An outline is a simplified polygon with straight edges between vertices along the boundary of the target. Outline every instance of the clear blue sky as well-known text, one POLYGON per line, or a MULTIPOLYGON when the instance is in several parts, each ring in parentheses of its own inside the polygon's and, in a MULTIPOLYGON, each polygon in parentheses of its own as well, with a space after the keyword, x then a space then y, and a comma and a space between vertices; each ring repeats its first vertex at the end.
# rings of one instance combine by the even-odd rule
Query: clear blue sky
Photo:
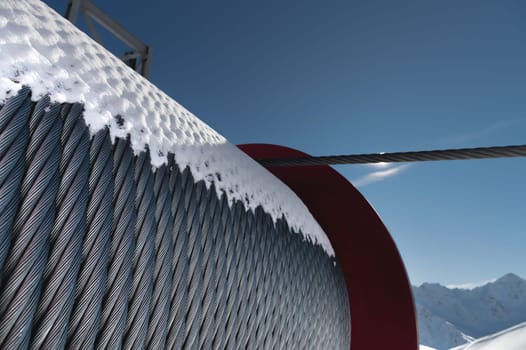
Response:
MULTIPOLYGON (((402 151, 459 147, 526 144, 526 2, 501 0, 330 1, 292 0, 247 1, 243 0, 154 2, 114 0, 110 2, 94 1, 154 49, 150 80, 234 143, 264 142, 286 145, 317 155, 402 151)), ((413 284, 429 281, 451 284, 482 281, 511 272, 526 276, 526 158, 422 163, 402 167, 342 166, 337 169, 355 183, 381 216, 398 245, 413 284)), ((48 4, 63 14, 66 0, 48 0, 48 4)))

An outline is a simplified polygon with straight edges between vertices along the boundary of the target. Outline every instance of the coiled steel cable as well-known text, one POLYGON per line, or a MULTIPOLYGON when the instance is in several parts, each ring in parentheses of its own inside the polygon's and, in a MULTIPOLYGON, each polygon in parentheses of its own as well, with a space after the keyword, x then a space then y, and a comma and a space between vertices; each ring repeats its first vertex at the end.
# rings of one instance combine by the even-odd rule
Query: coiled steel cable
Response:
POLYGON ((6 167, 0 169, 0 216, 7 220, 1 233, 7 241, 1 246, 6 257, 1 271, 3 279, 0 294, 0 342, 6 348, 110 348, 223 349, 227 348, 282 349, 302 347, 307 349, 349 347, 348 331, 350 323, 346 288, 341 273, 321 248, 303 240, 302 235, 292 232, 283 218, 276 223, 259 206, 254 212, 246 210, 242 201, 229 202, 225 194, 218 195, 214 185, 208 188, 203 181, 196 182, 188 168, 179 169, 172 154, 168 154, 168 164, 152 172, 148 151, 134 156, 128 140, 116 139, 112 147, 108 129, 100 131, 89 140, 80 105, 51 105, 47 98, 31 103, 29 90, 25 89, 0 108, 0 160, 6 167), (344 335, 336 341, 333 335, 344 335))

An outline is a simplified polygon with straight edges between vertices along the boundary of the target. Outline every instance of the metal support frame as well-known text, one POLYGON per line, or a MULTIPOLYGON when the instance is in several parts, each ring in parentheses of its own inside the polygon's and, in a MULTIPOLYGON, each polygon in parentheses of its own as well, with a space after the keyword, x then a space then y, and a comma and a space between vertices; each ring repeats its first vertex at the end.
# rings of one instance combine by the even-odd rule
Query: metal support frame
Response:
POLYGON ((102 45, 102 41, 93 24, 92 20, 99 24, 122 42, 131 48, 131 51, 125 53, 121 58, 128 65, 145 77, 148 77, 149 72, 149 68, 152 52, 151 47, 145 44, 127 30, 119 23, 98 7, 90 0, 69 0, 65 17, 75 25, 79 14, 82 14, 91 33, 94 39, 102 45))

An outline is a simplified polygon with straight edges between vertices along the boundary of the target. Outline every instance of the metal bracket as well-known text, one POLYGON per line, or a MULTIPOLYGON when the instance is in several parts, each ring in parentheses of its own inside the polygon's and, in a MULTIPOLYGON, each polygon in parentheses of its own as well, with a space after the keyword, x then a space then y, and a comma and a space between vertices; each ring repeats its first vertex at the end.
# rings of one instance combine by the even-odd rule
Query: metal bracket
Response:
POLYGON ((99 8, 90 0, 69 0, 65 17, 75 25, 79 14, 82 14, 94 39, 102 45, 102 41, 96 30, 91 20, 95 21, 126 45, 130 47, 131 51, 125 53, 121 58, 124 62, 145 77, 148 77, 150 63, 152 52, 151 47, 145 44, 128 31, 119 23, 99 8))

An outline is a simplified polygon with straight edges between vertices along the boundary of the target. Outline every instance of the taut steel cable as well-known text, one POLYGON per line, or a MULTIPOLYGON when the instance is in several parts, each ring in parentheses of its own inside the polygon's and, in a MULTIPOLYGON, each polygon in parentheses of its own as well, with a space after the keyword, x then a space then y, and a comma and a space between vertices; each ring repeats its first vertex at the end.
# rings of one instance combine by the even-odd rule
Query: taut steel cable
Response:
POLYGON ((361 164, 387 162, 410 162, 429 161, 452 160, 484 159, 493 158, 520 157, 526 157, 526 145, 512 145, 510 146, 502 146, 438 150, 388 153, 348 155, 324 156, 314 156, 297 158, 277 159, 259 159, 258 162, 266 167, 308 166, 325 165, 350 164, 361 164))

